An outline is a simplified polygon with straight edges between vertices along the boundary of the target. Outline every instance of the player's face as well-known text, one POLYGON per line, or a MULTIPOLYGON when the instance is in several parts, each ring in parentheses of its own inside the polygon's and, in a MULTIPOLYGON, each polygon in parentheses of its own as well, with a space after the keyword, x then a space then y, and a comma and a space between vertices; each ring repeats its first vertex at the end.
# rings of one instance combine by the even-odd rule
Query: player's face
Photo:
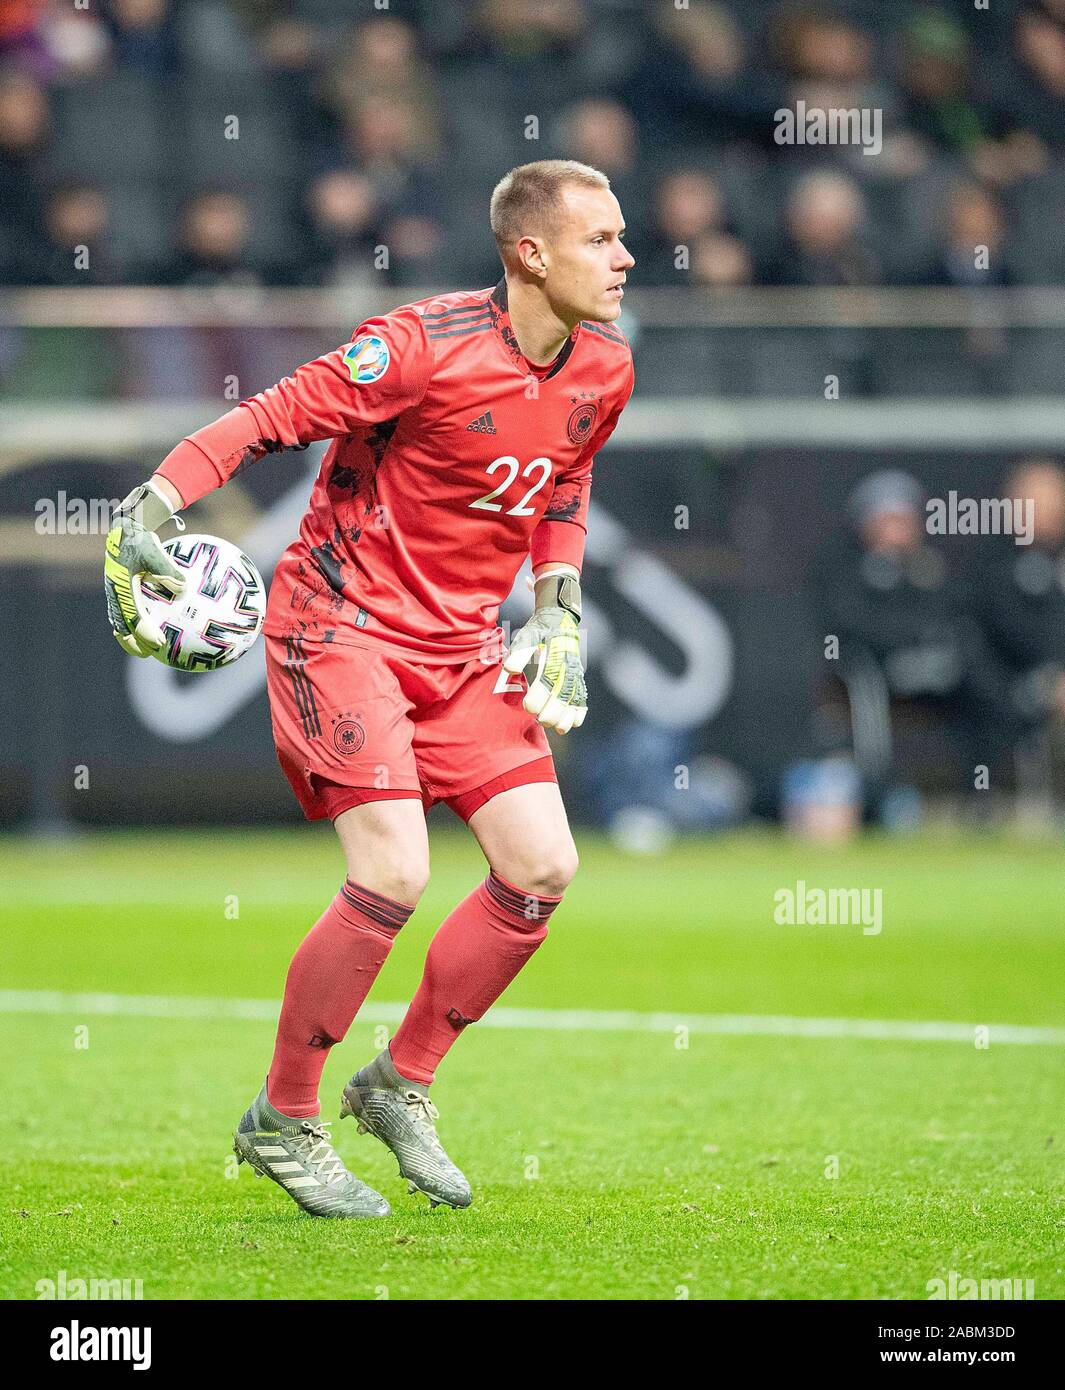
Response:
POLYGON ((572 186, 563 190, 563 211, 545 245, 548 272, 544 284, 546 294, 560 319, 574 323, 583 320, 609 322, 619 318, 626 272, 634 265, 634 259, 621 240, 625 227, 618 200, 609 190, 572 186))

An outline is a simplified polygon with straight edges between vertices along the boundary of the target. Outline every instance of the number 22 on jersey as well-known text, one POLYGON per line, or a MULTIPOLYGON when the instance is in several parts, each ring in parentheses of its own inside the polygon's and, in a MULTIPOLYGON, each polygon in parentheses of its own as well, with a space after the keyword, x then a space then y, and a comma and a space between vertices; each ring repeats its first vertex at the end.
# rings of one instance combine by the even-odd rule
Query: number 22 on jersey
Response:
MULTIPOLYGON (((512 456, 501 456, 487 466, 486 471, 490 476, 500 468, 508 469, 507 477, 492 491, 467 504, 472 508, 499 512, 503 510, 502 504, 493 500, 505 492, 517 476, 520 468, 519 460, 512 456)), ((545 457, 533 459, 522 471, 522 478, 530 478, 538 469, 541 475, 517 504, 507 509, 506 515, 521 516, 534 514, 535 508, 529 505, 530 500, 544 485, 552 475, 552 461, 545 457)))

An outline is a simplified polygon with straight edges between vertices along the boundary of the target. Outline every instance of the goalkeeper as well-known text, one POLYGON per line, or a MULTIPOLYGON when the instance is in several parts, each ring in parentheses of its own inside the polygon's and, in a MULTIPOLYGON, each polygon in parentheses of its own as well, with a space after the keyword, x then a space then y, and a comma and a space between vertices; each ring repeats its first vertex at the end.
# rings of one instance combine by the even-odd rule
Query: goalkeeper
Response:
POLYGON ((490 216, 505 272, 495 288, 439 295, 362 322, 351 339, 177 444, 148 484, 124 501, 108 539, 106 586, 112 627, 127 653, 149 655, 160 639, 137 605, 140 576, 181 582, 153 533, 171 515, 270 453, 331 439, 297 538, 282 555, 272 583, 264 632, 271 719, 279 761, 308 819, 331 819, 345 855, 347 878, 293 956, 286 980, 273 1057, 261 1088, 236 1126, 235 1152, 311 1214, 332 1217, 387 1216, 388 1201, 349 1172, 320 1117, 319 1083, 328 1051, 342 1041, 429 878, 426 811, 443 801, 470 827, 487 860, 488 874, 447 916, 432 939, 421 983, 390 1045, 350 1078, 340 1109, 391 1150, 412 1189, 455 1208, 471 1202, 471 1186, 441 1145, 430 1088, 449 1047, 490 1008, 541 944, 578 863, 545 731, 564 734, 585 721, 587 698, 580 647, 581 577, 593 460, 613 431, 634 387, 631 350, 617 327, 629 255, 620 208, 604 174, 574 161, 548 160, 519 167, 503 178, 492 194, 490 216), (499 612, 524 561, 531 562, 535 608, 504 657, 499 612))

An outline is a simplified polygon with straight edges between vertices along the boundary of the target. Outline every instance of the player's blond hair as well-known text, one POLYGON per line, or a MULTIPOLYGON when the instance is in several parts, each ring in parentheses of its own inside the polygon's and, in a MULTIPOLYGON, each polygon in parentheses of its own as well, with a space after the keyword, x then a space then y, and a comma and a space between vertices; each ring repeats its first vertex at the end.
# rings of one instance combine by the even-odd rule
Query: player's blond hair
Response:
POLYGON ((610 182, 605 173, 575 160, 550 159, 532 162, 514 168, 501 179, 493 191, 490 204, 490 225, 505 265, 520 236, 541 233, 561 209, 561 193, 564 188, 575 185, 609 190, 610 182))

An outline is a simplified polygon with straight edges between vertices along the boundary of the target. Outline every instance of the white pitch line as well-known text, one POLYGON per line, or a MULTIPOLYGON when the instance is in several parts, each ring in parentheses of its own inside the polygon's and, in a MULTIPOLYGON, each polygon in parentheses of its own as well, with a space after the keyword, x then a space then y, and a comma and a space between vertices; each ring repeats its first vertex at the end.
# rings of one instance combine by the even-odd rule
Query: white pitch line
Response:
MULTIPOLYGON (((977 1026, 988 1026, 990 1042, 1011 1044, 1065 1046, 1065 1028, 988 1024, 778 1016, 559 1009, 525 1009, 501 1007, 490 1010, 477 1026, 507 1029, 555 1030, 573 1032, 636 1032, 671 1033, 682 1027, 695 1034, 705 1034, 973 1043, 977 1026)), ((219 997, 135 995, 46 991, 0 990, 0 1014, 65 1014, 187 1019, 277 1021, 278 1001, 219 997)), ((358 1022, 392 1024, 402 1021, 408 1005, 400 1003, 365 1004, 358 1014, 358 1022)))

